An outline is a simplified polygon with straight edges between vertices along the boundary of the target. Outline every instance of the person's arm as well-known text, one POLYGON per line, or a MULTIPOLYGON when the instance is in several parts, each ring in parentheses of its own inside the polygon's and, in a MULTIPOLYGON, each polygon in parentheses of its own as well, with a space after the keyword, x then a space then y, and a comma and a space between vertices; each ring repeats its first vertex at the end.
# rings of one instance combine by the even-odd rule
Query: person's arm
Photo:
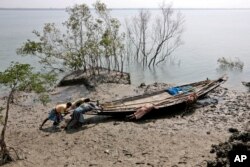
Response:
POLYGON ((103 108, 102 107, 92 103, 90 105, 92 111, 97 112, 99 112, 103 110, 103 108))
POLYGON ((72 107, 71 109, 72 105, 71 107, 65 109, 64 116, 68 115, 71 111, 73 111, 72 107))
POLYGON ((69 112, 65 112, 64 115, 65 116, 69 114, 71 112, 67 111, 69 112))
POLYGON ((76 105, 74 104, 71 106, 67 109, 66 108, 66 113, 68 110, 68 112, 76 108, 76 105))
POLYGON ((103 110, 102 106, 95 106, 97 107, 93 110, 98 113, 103 111, 103 110))

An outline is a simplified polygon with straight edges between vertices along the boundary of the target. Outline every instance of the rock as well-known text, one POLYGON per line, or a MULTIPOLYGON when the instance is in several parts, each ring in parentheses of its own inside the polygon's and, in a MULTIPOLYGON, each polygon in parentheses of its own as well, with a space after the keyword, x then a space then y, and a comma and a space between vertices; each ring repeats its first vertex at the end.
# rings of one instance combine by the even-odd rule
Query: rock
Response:
POLYGON ((216 105, 211 105, 210 108, 214 109, 215 107, 216 109, 216 105))
POLYGON ((232 134, 227 142, 221 143, 218 145, 213 145, 211 146, 212 148, 210 152, 211 153, 216 153, 216 159, 213 161, 207 161, 207 167, 215 167, 230 166, 230 153, 234 152, 249 151, 250 145, 250 133, 248 132, 238 132, 232 134))
POLYGON ((104 151, 104 153, 109 154, 109 150, 108 149, 104 151))
POLYGON ((244 127, 245 131, 250 132, 250 121, 248 121, 245 125, 244 127))
POLYGON ((227 130, 231 133, 234 133, 239 132, 238 129, 234 128, 230 128, 227 130))
MULTIPOLYGON (((210 150, 210 153, 215 153, 215 149, 213 148, 210 150)), ((213 146, 212 146, 213 147, 213 146)))
POLYGON ((141 83, 139 86, 139 88, 145 87, 147 85, 145 83, 141 83))
POLYGON ((77 85, 79 84, 90 85, 90 84, 86 78, 84 77, 85 71, 81 70, 77 70, 79 71, 75 71, 69 74, 64 77, 63 78, 59 83, 58 86, 62 86, 77 85))
POLYGON ((128 73, 116 71, 108 71, 107 69, 103 68, 101 68, 99 74, 96 69, 96 75, 92 75, 92 72, 88 71, 80 70, 75 71, 67 75, 59 82, 58 86, 66 86, 83 84, 84 85, 88 88, 92 88, 93 89, 97 83, 114 83, 127 84, 131 84, 130 78, 130 74, 128 73))
POLYGON ((123 150, 123 154, 128 157, 132 157, 132 154, 126 150, 123 150))

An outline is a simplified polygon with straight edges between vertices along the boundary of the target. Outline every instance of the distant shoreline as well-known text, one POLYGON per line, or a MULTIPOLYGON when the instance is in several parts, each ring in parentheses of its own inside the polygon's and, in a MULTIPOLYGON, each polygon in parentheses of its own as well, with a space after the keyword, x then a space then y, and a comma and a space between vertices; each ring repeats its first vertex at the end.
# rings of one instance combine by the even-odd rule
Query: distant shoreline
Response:
MULTIPOLYGON (((250 10, 250 8, 172 8, 175 10, 250 10)), ((0 10, 47 10, 45 11, 50 10, 66 10, 66 8, 0 8, 0 10)), ((108 8, 111 10, 139 10, 143 9, 152 10, 159 10, 159 8, 108 8)), ((92 7, 91 10, 93 10, 92 7)))

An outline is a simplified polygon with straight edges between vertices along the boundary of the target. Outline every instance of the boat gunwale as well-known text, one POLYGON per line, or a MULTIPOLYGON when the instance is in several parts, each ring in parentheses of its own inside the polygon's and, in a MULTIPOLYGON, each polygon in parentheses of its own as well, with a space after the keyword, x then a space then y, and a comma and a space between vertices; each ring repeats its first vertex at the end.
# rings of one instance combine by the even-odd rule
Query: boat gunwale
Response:
MULTIPOLYGON (((216 88, 226 81, 227 79, 227 77, 223 76, 215 80, 205 80, 188 84, 186 84, 179 86, 178 87, 199 85, 203 85, 201 89, 197 92, 196 92, 198 97, 196 98, 201 98, 199 97, 203 96, 212 90, 216 88)), ((158 103, 157 108, 159 108, 160 109, 184 103, 187 101, 187 97, 194 92, 191 92, 187 94, 182 94, 170 97, 175 99, 178 101, 173 101, 170 103, 164 102, 166 103, 165 105, 163 101, 162 103, 164 104, 160 105, 158 103), (182 99, 177 99, 180 98, 182 99)), ((127 113, 136 112, 135 107, 127 108, 122 108, 121 106, 119 111, 119 107, 116 108, 104 110, 98 113, 100 115, 109 115, 121 113, 127 113)), ((117 100, 109 102, 105 102, 107 103, 111 103, 116 104, 120 102, 126 102, 128 101, 140 99, 142 97, 144 98, 152 96, 165 92, 165 88, 164 90, 162 90, 154 92, 147 94, 140 95, 117 100)))
MULTIPOLYGON (((153 96, 166 92, 164 93, 168 93, 166 91, 167 88, 165 88, 165 89, 153 92, 140 95, 132 96, 133 97, 128 97, 112 101, 108 102, 104 102, 104 103, 100 105, 110 104, 108 103, 116 104, 122 102, 126 102, 134 100, 136 100, 149 97, 152 96, 153 96)), ((205 81, 193 82, 195 83, 186 84, 178 86, 171 86, 174 87, 179 87, 190 86, 194 86, 195 88, 195 86, 204 84, 210 81, 210 82, 217 81, 215 80, 203 80, 205 81)), ((167 87, 170 88, 172 87, 167 87)))

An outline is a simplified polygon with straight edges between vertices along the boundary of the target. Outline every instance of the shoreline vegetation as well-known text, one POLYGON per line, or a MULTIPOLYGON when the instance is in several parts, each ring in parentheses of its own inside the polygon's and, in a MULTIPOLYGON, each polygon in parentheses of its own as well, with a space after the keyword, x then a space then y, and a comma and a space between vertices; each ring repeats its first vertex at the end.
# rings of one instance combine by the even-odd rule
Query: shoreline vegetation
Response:
POLYGON ((233 60, 229 58, 222 57, 223 58, 219 58, 217 61, 219 64, 219 69, 224 70, 235 70, 242 71, 244 66, 244 62, 243 62, 238 58, 236 58, 233 60))

